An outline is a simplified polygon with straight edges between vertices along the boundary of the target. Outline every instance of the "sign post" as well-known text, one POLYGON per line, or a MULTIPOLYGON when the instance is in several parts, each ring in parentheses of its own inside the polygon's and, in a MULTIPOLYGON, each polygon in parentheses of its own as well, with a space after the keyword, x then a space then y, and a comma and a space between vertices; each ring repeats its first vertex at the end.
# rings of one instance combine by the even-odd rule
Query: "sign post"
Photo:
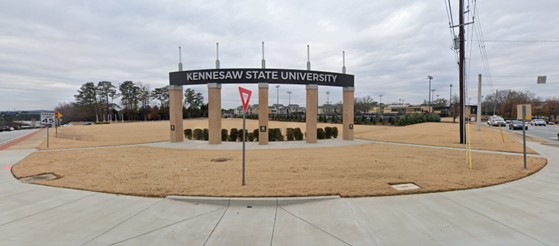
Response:
POLYGON ((55 136, 57 139, 57 130, 59 123, 60 125, 60 120, 62 116, 62 114, 60 112, 56 111, 55 112, 55 129, 56 131, 55 136))
POLYGON ((523 149, 524 165, 524 169, 527 169, 527 164, 526 143, 526 120, 531 120, 532 116, 531 115, 531 105, 529 104, 520 104, 522 105, 517 105, 517 120, 520 116, 522 118, 523 128, 522 126, 523 132, 523 149))
POLYGON ((42 125, 46 125, 47 127, 47 148, 49 148, 49 128, 51 124, 54 124, 55 120, 55 113, 41 113, 41 121, 40 121, 42 125))
POLYGON ((243 108, 243 123, 242 144, 242 186, 245 186, 245 153, 246 147, 245 149, 246 137, 246 112, 248 107, 252 92, 250 90, 240 87, 239 86, 239 91, 243 108))

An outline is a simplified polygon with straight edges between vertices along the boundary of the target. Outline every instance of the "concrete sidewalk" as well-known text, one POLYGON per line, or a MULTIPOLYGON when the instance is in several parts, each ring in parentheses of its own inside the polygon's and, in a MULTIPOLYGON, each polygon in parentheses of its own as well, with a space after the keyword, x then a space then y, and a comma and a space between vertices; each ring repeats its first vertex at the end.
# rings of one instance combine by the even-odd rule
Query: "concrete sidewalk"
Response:
POLYGON ((239 199, 229 198, 169 197, 164 199, 124 196, 24 184, 13 178, 8 168, 30 154, 33 150, 0 150, 0 245, 555 245, 559 244, 559 148, 530 142, 530 147, 536 150, 549 160, 548 165, 538 173, 518 181, 482 189, 417 195, 345 199, 336 197, 239 199))

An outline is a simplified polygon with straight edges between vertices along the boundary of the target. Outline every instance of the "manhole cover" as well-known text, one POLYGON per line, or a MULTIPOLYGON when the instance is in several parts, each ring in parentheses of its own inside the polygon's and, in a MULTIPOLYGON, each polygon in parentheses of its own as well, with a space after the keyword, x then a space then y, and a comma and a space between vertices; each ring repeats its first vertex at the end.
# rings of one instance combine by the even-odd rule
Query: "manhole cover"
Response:
POLYGON ((50 180, 52 180, 60 178, 60 177, 52 173, 47 173, 45 174, 40 174, 38 175, 21 178, 19 180, 24 183, 35 183, 39 181, 50 180))
POLYGON ((399 191, 412 190, 416 189, 420 189, 421 187, 413 183, 403 183, 399 184, 392 184, 391 186, 395 189, 399 191))

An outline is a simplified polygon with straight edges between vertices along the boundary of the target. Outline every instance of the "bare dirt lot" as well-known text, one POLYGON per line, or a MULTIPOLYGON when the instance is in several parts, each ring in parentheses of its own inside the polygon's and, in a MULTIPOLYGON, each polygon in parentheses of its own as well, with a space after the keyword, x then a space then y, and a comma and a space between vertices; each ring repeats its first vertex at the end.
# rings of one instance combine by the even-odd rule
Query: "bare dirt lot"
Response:
MULTIPOLYGON (((534 173, 545 166, 546 159, 529 157, 528 169, 524 171, 522 156, 473 152, 472 170, 468 168, 464 146, 458 143, 458 124, 446 123, 428 123, 402 127, 380 126, 355 126, 355 138, 379 141, 418 144, 424 146, 402 146, 381 143, 327 148, 247 150, 247 186, 241 186, 241 151, 213 150, 170 149, 128 145, 169 140, 169 122, 143 122, 58 128, 58 138, 51 134, 50 149, 34 153, 13 167, 12 171, 17 178, 53 172, 59 179, 37 182, 46 185, 114 193, 150 196, 187 195, 222 196, 301 196, 312 195, 371 196, 443 191, 481 187, 512 181, 534 173), (409 191, 397 191, 389 185, 409 182, 417 184, 421 189, 409 191), (104 148, 81 148, 93 146, 119 146, 104 148), (427 146, 447 146, 451 149, 431 148, 427 146)), ((504 142, 498 128, 482 127, 478 133, 474 124, 471 128, 472 148, 505 152, 519 152, 523 149, 516 135, 504 133, 504 142)), ((185 128, 207 128, 207 120, 184 120, 185 128)), ((222 125, 223 129, 242 128, 241 119, 224 119, 222 125)), ((305 123, 270 122, 270 128, 300 127, 304 130, 305 123)), ((20 145, 29 146, 41 142, 35 137, 20 145)), ((246 121, 249 130, 257 127, 257 121, 246 121)), ((39 145, 41 149, 46 149, 46 142, 39 145)), ((318 127, 335 126, 329 123, 318 127)), ((337 125, 341 132, 341 125, 337 125)))

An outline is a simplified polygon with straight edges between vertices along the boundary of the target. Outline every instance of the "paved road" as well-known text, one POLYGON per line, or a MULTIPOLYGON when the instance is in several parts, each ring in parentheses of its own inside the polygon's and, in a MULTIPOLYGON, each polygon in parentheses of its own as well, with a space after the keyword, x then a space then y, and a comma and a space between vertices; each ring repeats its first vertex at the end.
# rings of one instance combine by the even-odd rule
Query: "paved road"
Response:
MULTIPOLYGON (((531 126, 531 124, 526 132, 527 136, 533 136, 548 140, 554 141, 555 142, 559 141, 557 134, 559 134, 559 126, 555 125, 543 126, 531 126)), ((509 130, 506 128, 509 131, 519 134, 522 134, 522 130, 509 130)))
POLYGON ((260 199, 194 198, 169 197, 164 199, 124 196, 24 184, 14 179, 8 169, 17 162, 33 152, 33 150, 0 150, 0 245, 559 245, 559 147, 532 143, 528 145, 549 159, 548 165, 541 171, 522 180, 483 189, 416 195, 348 199, 333 197, 285 199, 269 198, 260 199))
POLYGON ((559 132, 559 127, 555 125, 551 125, 549 126, 530 126, 528 131, 527 134, 538 137, 550 140, 558 141, 557 135, 559 132))

